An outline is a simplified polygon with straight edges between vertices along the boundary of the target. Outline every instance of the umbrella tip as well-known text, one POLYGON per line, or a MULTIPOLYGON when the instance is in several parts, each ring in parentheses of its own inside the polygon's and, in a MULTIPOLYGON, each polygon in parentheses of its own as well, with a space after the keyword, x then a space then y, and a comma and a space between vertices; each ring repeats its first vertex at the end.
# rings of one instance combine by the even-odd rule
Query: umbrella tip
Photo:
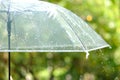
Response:
POLYGON ((86 51, 86 58, 87 60, 89 56, 89 52, 87 51, 86 51))
POLYGON ((112 48, 109 44, 109 48, 112 49, 112 48))
POLYGON ((12 76, 10 76, 10 80, 13 80, 12 76))

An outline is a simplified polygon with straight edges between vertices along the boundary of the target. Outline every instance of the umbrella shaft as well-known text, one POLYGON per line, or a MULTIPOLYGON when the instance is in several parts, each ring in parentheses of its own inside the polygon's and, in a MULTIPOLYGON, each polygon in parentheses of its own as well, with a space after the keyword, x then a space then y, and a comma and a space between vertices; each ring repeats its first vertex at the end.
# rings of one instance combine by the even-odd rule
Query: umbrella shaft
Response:
POLYGON ((11 73, 10 68, 10 52, 8 52, 8 60, 9 58, 8 63, 8 71, 9 69, 8 76, 8 80, 10 80, 10 74, 11 76, 10 71, 11 73))
MULTIPOLYGON (((10 16, 10 11, 9 13, 10 5, 7 13, 8 17, 7 24, 8 38, 8 50, 10 50, 11 45, 10 46, 11 42, 10 44, 11 40, 10 38, 11 34, 11 21, 12 23, 10 16)), ((10 80, 10 74, 11 76, 10 71, 10 51, 8 53, 8 60, 9 58, 8 63, 8 69, 9 71, 8 76, 8 80, 10 80)))
POLYGON ((10 35, 8 33, 8 48, 10 51, 10 35))
MULTIPOLYGON (((9 18, 7 24, 8 36, 8 50, 10 50, 11 45, 10 46, 11 40, 10 38, 11 34, 11 21, 10 23, 9 18)), ((9 72, 8 76, 8 80, 10 80, 10 74, 11 76, 10 71, 10 51, 8 53, 8 60, 9 58, 8 63, 8 68, 9 72)))
POLYGON ((8 36, 12 35, 11 34, 11 21, 12 20, 8 19, 7 26, 8 36))
POLYGON ((11 30, 11 22, 8 18, 7 26, 8 36, 8 48, 10 51, 10 42, 11 30))
POLYGON ((8 48, 10 51, 10 42, 11 30, 11 25, 12 19, 11 21, 9 10, 8 12, 8 18, 7 25, 8 37, 8 48))

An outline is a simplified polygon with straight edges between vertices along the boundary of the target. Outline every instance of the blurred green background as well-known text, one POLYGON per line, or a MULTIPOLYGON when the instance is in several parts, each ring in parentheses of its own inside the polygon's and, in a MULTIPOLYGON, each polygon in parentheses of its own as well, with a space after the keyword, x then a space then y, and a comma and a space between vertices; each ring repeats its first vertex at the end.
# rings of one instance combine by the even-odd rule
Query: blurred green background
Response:
MULTIPOLYGON (((13 78, 13 80, 120 80, 120 14, 119 16, 120 10, 120 1, 118 0, 44 0, 46 1, 57 4, 66 8, 70 10, 79 16, 83 19, 94 28, 97 33, 98 33, 111 45, 112 49, 107 48, 95 51, 90 52, 90 55, 88 59, 85 58, 86 53, 11 53, 11 74, 13 78)), ((8 70, 8 54, 6 53, 0 53, 0 80, 7 80, 8 70)))

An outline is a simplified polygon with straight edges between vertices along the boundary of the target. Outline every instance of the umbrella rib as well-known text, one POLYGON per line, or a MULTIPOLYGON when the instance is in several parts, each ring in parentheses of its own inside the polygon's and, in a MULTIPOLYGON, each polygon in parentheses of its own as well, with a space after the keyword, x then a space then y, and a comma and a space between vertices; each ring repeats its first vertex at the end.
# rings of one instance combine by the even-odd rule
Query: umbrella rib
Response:
POLYGON ((83 49, 86 53, 86 58, 88 58, 89 54, 87 49, 82 41, 78 36, 77 34, 73 29, 69 23, 68 23, 72 30, 79 40, 82 45, 83 49))
MULTIPOLYGON (((71 29, 76 36, 79 40, 83 48, 83 49, 86 53, 86 58, 88 58, 89 54, 88 50, 87 49, 80 38, 79 38, 77 34, 73 29, 69 23, 65 20, 63 15, 60 14, 60 15, 64 21, 68 23, 71 29)), ((59 10, 58 11, 61 13, 59 10)), ((68 19, 69 19, 69 18, 68 17, 68 19)))
MULTIPOLYGON (((83 27, 87 27, 92 30, 93 30, 93 32, 97 33, 90 27, 89 26, 89 25, 84 22, 86 21, 83 20, 75 14, 73 14, 69 15, 63 14, 67 16, 65 17, 69 17, 71 22, 72 23, 75 24, 73 23, 77 24, 78 25, 78 29, 79 27, 84 33, 85 31, 85 35, 91 39, 94 44, 95 44, 96 41, 92 38, 94 37, 90 35, 86 30, 81 28, 81 26, 79 26, 79 22, 83 27), (73 20, 74 17, 75 17, 77 19, 73 20), (73 18, 71 18, 72 16, 73 18), (72 19, 72 20, 71 21, 71 19, 72 19), (74 23, 73 22, 74 20, 74 23), (86 25, 83 25, 84 24, 86 25)), ((66 10, 62 11, 64 13, 65 11, 66 10)))
MULTIPOLYGON (((91 35, 86 32, 85 31, 85 30, 81 28, 81 26, 79 26, 79 23, 83 25, 82 26, 84 26, 83 23, 85 21, 80 18, 75 14, 68 15, 64 14, 65 15, 67 16, 65 17, 70 17, 68 18, 73 19, 75 17, 76 18, 74 23, 77 24, 80 29, 87 34, 90 39, 95 43, 94 39, 92 38, 94 37, 89 36, 91 35), (70 18, 71 15, 73 18, 70 18), (76 19, 77 19, 77 20, 76 21, 76 19)), ((75 20, 70 20, 72 24, 72 22, 75 20)), ((86 25, 87 27, 87 24, 86 25)), ((91 28, 91 27, 90 26, 90 28, 91 28)))
MULTIPOLYGON (((83 23, 85 24, 85 27, 87 27, 93 31, 95 33, 96 33, 93 29, 93 28, 89 26, 91 25, 86 24, 85 21, 78 17, 77 17, 76 13, 75 16, 79 21, 82 25, 83 26, 84 26, 83 23), (82 21, 82 22, 81 23, 81 21, 82 21)), ((93 42, 95 45, 95 40, 93 39, 93 35, 92 37, 89 33, 86 32, 86 33, 93 42)))
MULTIPOLYGON (((94 31, 95 30, 91 27, 90 26, 90 25, 85 23, 85 20, 81 19, 82 18, 77 17, 76 13, 75 16, 79 21, 82 25, 83 26, 84 26, 83 23, 87 24, 85 26, 92 30, 95 34, 97 34, 97 36, 101 38, 102 40, 102 38, 99 34, 96 33, 98 32, 94 31), (82 21, 82 22, 81 23, 81 21, 82 21)), ((87 34, 91 40, 92 40, 94 44, 96 43, 94 39, 93 40, 93 36, 91 36, 88 32, 87 34)), ((109 45, 107 46, 111 48, 111 46, 109 45)), ((106 42, 105 41, 105 43, 106 43, 106 42)))

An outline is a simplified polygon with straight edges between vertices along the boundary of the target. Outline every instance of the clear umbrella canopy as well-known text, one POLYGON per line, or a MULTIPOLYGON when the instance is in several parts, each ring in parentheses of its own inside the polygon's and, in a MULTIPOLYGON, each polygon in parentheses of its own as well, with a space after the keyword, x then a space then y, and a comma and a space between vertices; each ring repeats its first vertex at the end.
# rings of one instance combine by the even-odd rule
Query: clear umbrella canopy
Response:
POLYGON ((11 52, 16 51, 20 52, 24 51, 28 51, 50 52, 48 51, 53 52, 84 52, 88 53, 88 51, 90 51, 106 47, 110 46, 90 27, 90 26, 80 18, 76 15, 70 11, 57 5, 46 2, 40 1, 35 1, 33 2, 29 1, 29 2, 21 0, 22 1, 12 0, 0 0, 0 52, 10 51, 11 52), (11 42, 10 43, 10 50, 8 47, 8 29, 10 29, 11 36, 10 37, 11 42), (7 28, 8 22, 10 22, 10 28, 7 28))

